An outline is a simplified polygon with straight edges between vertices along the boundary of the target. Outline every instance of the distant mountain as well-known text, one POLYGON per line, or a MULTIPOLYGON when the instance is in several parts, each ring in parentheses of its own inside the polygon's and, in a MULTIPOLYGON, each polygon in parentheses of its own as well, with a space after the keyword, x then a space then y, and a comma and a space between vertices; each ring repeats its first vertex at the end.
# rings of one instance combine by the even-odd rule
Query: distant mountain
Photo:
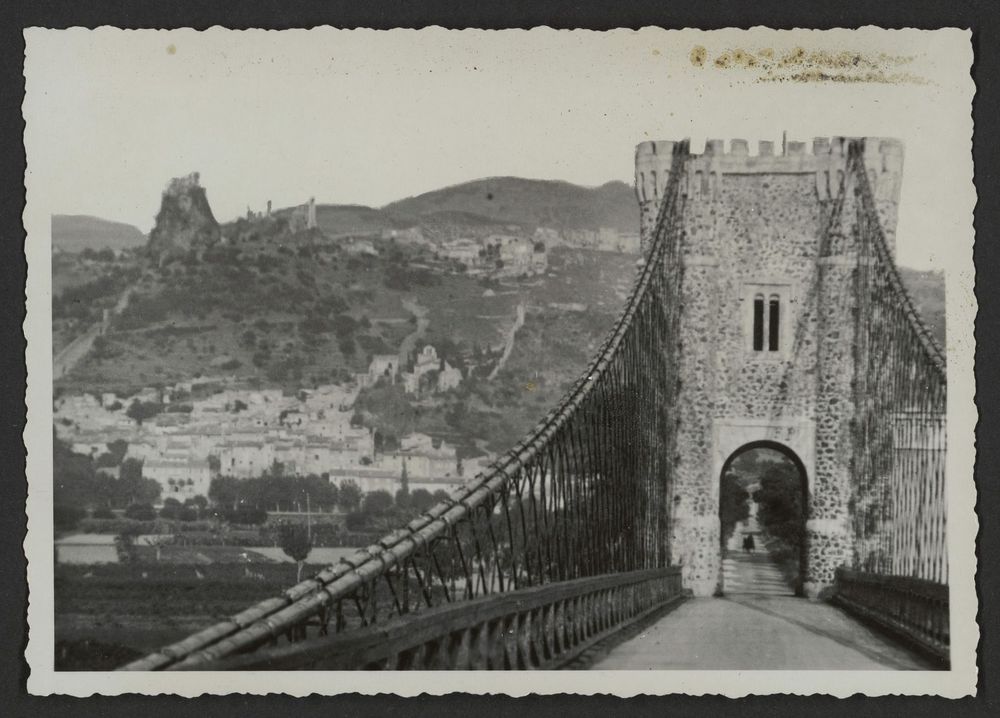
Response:
POLYGON ((389 204, 382 209, 396 216, 414 218, 443 213, 478 216, 495 222, 565 229, 593 229, 607 227, 626 232, 638 232, 638 213, 633 189, 622 182, 610 182, 594 189, 561 181, 525 179, 513 177, 496 177, 472 181, 430 192, 389 204))
POLYGON ((386 230, 399 229, 413 226, 414 222, 407 222, 393 216, 391 212, 362 205, 333 205, 321 204, 316 207, 317 222, 318 228, 328 236, 377 234, 386 230))
POLYGON ((69 252, 80 252, 86 249, 98 250, 103 248, 122 249, 141 246, 147 242, 146 237, 136 226, 85 215, 65 215, 57 214, 52 216, 52 236, 53 248, 69 252))

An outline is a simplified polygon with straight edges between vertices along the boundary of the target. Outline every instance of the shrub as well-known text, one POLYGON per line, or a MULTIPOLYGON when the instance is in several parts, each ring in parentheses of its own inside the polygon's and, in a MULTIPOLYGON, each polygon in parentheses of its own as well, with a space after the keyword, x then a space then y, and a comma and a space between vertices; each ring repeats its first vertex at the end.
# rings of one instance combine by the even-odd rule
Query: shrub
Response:
POLYGON ((342 337, 338 343, 338 347, 341 353, 346 357, 351 357, 355 355, 356 351, 356 345, 354 339, 350 337, 342 337))
POLYGON ((125 517, 138 521, 153 521, 156 517, 156 512, 151 504, 133 503, 128 506, 125 510, 125 517))
POLYGON ((111 534, 118 534, 129 528, 135 528, 138 533, 156 533, 156 524, 151 521, 137 521, 132 519, 118 518, 107 519, 102 517, 84 518, 79 525, 79 529, 86 533, 111 534))
POLYGON ((151 418, 155 416, 163 411, 163 404, 156 402, 141 402, 136 398, 129 407, 126 413, 128 417, 134 419, 140 424, 146 419, 151 418))
POLYGON ((117 554, 120 563, 125 564, 137 562, 138 554, 135 545, 135 540, 137 532, 130 530, 126 530, 116 536, 114 541, 117 554))
POLYGON ((164 519, 173 520, 177 519, 181 508, 181 504, 177 499, 171 498, 166 498, 164 504, 159 513, 159 516, 164 519))
POLYGON ((242 525, 259 525, 265 523, 267 519, 267 512, 261 509, 252 507, 240 507, 234 510, 229 510, 222 513, 223 518, 230 523, 242 525))
POLYGON ((362 531, 367 528, 367 523, 368 517, 360 511, 354 511, 346 515, 345 524, 346 528, 350 531, 362 531))

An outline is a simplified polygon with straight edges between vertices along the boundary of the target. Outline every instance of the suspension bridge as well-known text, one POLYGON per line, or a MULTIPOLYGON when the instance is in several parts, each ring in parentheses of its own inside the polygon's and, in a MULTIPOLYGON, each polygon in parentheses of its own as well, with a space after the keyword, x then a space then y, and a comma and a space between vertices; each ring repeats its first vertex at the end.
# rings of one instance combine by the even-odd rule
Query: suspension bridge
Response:
POLYGON ((643 260, 625 309, 585 373, 534 430, 485 472, 410 523, 276 596, 122 668, 126 670, 684 668, 913 668, 947 665, 949 657, 948 569, 945 536, 945 359, 901 283, 894 259, 896 209, 902 175, 902 145, 893 139, 832 139, 774 147, 765 141, 753 156, 743 140, 709 141, 702 155, 691 154, 687 142, 643 142, 636 150, 636 190, 640 208, 643 260), (788 579, 767 557, 739 558, 726 552, 719 515, 720 477, 733 456, 759 446, 781 451, 800 474, 805 514, 797 579, 788 579))

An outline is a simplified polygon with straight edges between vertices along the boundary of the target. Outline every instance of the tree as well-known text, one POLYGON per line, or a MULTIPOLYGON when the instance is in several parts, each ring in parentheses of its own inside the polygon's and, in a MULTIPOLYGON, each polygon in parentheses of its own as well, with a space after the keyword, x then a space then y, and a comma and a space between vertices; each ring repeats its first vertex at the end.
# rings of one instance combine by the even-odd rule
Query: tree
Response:
POLYGON ((147 537, 147 543, 155 548, 155 558, 156 562, 160 562, 162 554, 162 550, 163 546, 170 545, 174 543, 174 536, 170 535, 157 536, 147 537))
POLYGON ((97 457, 94 465, 98 468, 112 468, 118 465, 118 463, 115 458, 111 453, 106 452, 97 457))
POLYGON ((302 567, 312 548, 312 543, 305 528, 299 525, 287 525, 281 527, 280 538, 281 547, 285 554, 297 562, 297 581, 301 580, 302 567))
POLYGON ((54 436, 53 445, 53 502, 56 506, 79 507, 97 504, 96 494, 99 479, 95 473, 93 464, 90 457, 75 453, 67 443, 54 436))
POLYGON ((135 543, 136 539, 139 534, 139 529, 136 527, 126 527, 114 538, 114 543, 119 562, 124 564, 135 563, 138 559, 138 555, 135 543))
POLYGON ((168 520, 177 519, 179 516, 180 510, 182 507, 181 503, 176 499, 171 497, 164 500, 163 505, 159 513, 160 517, 168 520))
POLYGON ((739 477, 732 471, 727 471, 723 477, 720 489, 720 509, 721 539, 724 544, 731 535, 736 524, 749 516, 749 508, 747 501, 749 494, 739 483, 739 477))
POLYGON ((392 508, 393 504, 393 497, 388 491, 382 490, 377 490, 365 494, 362 505, 362 511, 366 514, 370 516, 382 514, 392 508))
POLYGON ((239 480, 233 477, 223 476, 217 476, 211 480, 208 493, 209 499, 217 506, 235 509, 240 495, 240 489, 239 480))
POLYGON ((420 488, 414 490, 410 496, 410 504, 415 511, 419 512, 424 512, 433 506, 435 502, 434 497, 427 489, 420 488))
POLYGON ((337 504, 344 512, 351 512, 357 510, 361 504, 362 498, 362 492, 359 486, 355 481, 349 479, 342 482, 339 487, 337 504))
POLYGON ((135 398, 130 405, 126 413, 129 418, 131 418, 141 425, 145 419, 152 418, 163 411, 163 405, 158 402, 142 402, 135 398))
POLYGON ((86 511, 82 508, 78 506, 62 505, 55 505, 53 508, 53 519, 55 528, 62 531, 66 531, 74 529, 77 525, 86 515, 86 511))
POLYGON ((348 336, 342 337, 338 340, 338 347, 341 353, 346 357, 353 357, 356 352, 356 345, 353 337, 348 336))
POLYGON ((146 503, 151 504, 158 500, 161 493, 161 485, 154 480, 142 478, 142 462, 133 458, 129 458, 122 463, 117 484, 119 500, 123 503, 146 503))
POLYGON ((758 516, 762 524, 770 535, 783 541, 790 547, 797 548, 802 545, 804 526, 803 492, 797 469, 790 464, 785 465, 779 464, 767 470, 760 480, 761 488, 756 492, 754 497, 759 506, 758 516))
MULTIPOLYGON (((118 439, 107 444, 108 452, 112 456, 114 457, 114 465, 119 465, 124 459, 129 446, 128 442, 122 439, 118 439)), ((118 408, 122 408, 120 402, 118 408)))

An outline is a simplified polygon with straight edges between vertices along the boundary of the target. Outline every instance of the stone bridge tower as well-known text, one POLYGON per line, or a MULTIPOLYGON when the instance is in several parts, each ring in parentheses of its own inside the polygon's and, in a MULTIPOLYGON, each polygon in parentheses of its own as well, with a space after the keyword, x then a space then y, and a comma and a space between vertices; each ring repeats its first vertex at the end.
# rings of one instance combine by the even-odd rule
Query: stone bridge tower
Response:
MULTIPOLYGON (((733 139, 726 153, 723 141, 709 140, 703 154, 688 157, 681 182, 683 221, 677 456, 672 507, 672 560, 683 565, 685 585, 697 595, 711 595, 719 587, 721 556, 719 502, 721 473, 727 460, 743 448, 771 446, 791 457, 805 477, 806 541, 802 571, 805 592, 814 596, 833 581, 834 568, 851 560, 850 516, 854 358, 854 276, 858 260, 854 187, 846 174, 847 140, 814 139, 810 152, 803 142, 790 142, 777 155, 772 142, 760 142, 757 155, 750 155, 746 140, 733 139)), ((894 247, 896 212, 902 166, 902 144, 896 140, 868 139, 865 143, 865 164, 889 247, 894 247)), ((671 168, 673 142, 643 142, 636 150, 636 190, 641 210, 642 247, 648 247, 671 168)))

